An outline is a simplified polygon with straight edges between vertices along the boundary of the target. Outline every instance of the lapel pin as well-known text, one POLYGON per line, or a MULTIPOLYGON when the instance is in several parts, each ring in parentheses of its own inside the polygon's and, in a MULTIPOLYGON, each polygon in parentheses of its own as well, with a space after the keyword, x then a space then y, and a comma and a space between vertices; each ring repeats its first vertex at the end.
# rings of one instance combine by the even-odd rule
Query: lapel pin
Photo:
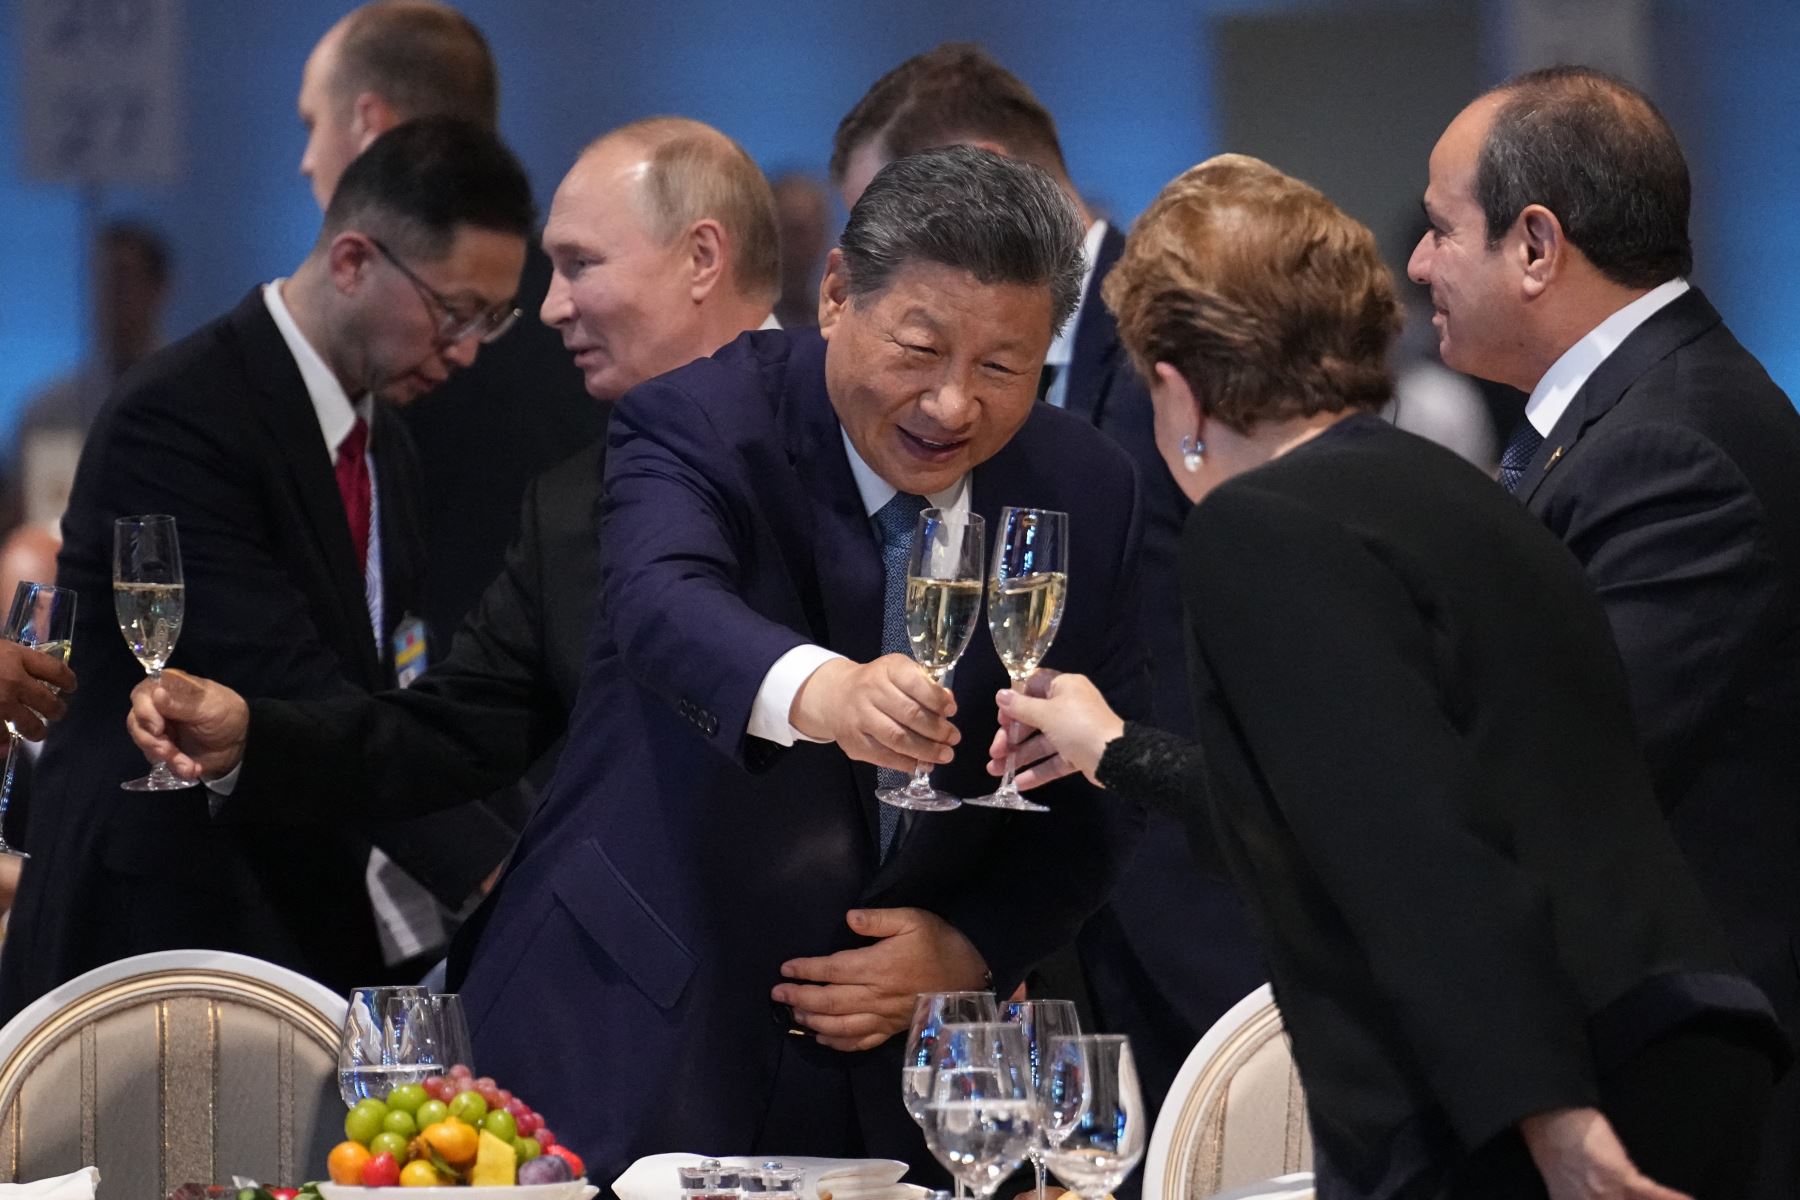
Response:
POLYGON ((1546 473, 1551 469, 1562 456, 1564 451, 1564 446, 1558 445, 1553 452, 1543 468, 1546 473))

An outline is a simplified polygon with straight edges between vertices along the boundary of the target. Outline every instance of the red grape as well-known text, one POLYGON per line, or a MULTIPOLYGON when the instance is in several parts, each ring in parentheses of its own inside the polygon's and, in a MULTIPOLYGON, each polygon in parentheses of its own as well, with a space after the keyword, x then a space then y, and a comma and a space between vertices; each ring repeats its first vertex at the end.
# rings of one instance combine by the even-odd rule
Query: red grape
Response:
POLYGON ((508 1107, 515 1099, 514 1093, 509 1090, 504 1088, 499 1088, 497 1094, 498 1103, 502 1107, 508 1107))
POLYGON ((551 1131, 541 1125, 532 1136, 537 1140, 541 1148, 547 1151, 553 1146, 557 1144, 557 1139, 551 1131))
POLYGON ((519 1135, 528 1137, 533 1135, 542 1125, 542 1118, 533 1112, 528 1111, 521 1114, 514 1114, 519 1135))
POLYGON ((502 1102, 502 1106, 516 1118, 521 1117, 531 1111, 528 1105, 516 1097, 511 1097, 502 1102))

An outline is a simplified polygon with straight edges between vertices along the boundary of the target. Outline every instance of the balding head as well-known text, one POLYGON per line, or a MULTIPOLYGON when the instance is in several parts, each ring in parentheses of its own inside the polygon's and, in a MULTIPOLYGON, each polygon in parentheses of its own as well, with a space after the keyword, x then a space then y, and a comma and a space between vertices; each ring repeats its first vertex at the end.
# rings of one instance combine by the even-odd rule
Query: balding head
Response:
POLYGON ((490 49, 480 31, 455 9, 432 0, 377 0, 345 15, 316 45, 304 68, 298 108, 310 136, 301 166, 322 209, 327 205, 345 166, 377 136, 400 122, 427 116, 451 116, 493 129, 497 120, 497 77, 490 49))
POLYGON ((684 118, 656 117, 618 128, 587 146, 557 190, 543 239, 556 271, 542 311, 544 321, 560 330, 594 397, 611 400, 643 380, 709 354, 767 317, 779 287, 778 244, 772 194, 765 177, 739 145, 712 127, 684 118))

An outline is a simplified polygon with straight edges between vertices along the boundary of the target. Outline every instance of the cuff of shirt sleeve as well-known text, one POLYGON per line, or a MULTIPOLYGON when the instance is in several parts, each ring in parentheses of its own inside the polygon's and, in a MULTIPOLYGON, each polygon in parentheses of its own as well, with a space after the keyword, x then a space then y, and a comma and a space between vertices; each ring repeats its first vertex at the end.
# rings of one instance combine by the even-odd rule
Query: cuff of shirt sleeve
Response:
POLYGON ((783 746, 791 746, 797 741, 818 742, 822 740, 806 736, 794 728, 789 720, 794 699, 804 682, 824 663, 844 656, 812 644, 804 644, 788 650, 769 669, 754 699, 747 730, 749 735, 783 746))
POLYGON ((210 794, 208 797, 209 815, 216 817, 223 806, 226 799, 232 795, 242 770, 242 763, 217 779, 203 781, 210 794))

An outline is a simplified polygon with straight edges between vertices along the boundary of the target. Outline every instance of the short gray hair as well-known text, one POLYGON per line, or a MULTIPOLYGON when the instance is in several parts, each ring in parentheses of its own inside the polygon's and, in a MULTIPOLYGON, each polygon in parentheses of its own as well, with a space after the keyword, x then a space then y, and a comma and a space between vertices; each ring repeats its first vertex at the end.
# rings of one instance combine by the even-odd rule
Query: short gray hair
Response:
POLYGON ((1073 203, 1048 172, 1028 163, 969 146, 949 146, 898 159, 878 172, 853 208, 840 243, 853 299, 884 291, 897 271, 912 263, 933 263, 967 271, 982 285, 1007 284, 1049 288, 1053 303, 1052 334, 1059 331, 1078 306, 1085 267, 1083 253, 1084 230, 1073 203))

